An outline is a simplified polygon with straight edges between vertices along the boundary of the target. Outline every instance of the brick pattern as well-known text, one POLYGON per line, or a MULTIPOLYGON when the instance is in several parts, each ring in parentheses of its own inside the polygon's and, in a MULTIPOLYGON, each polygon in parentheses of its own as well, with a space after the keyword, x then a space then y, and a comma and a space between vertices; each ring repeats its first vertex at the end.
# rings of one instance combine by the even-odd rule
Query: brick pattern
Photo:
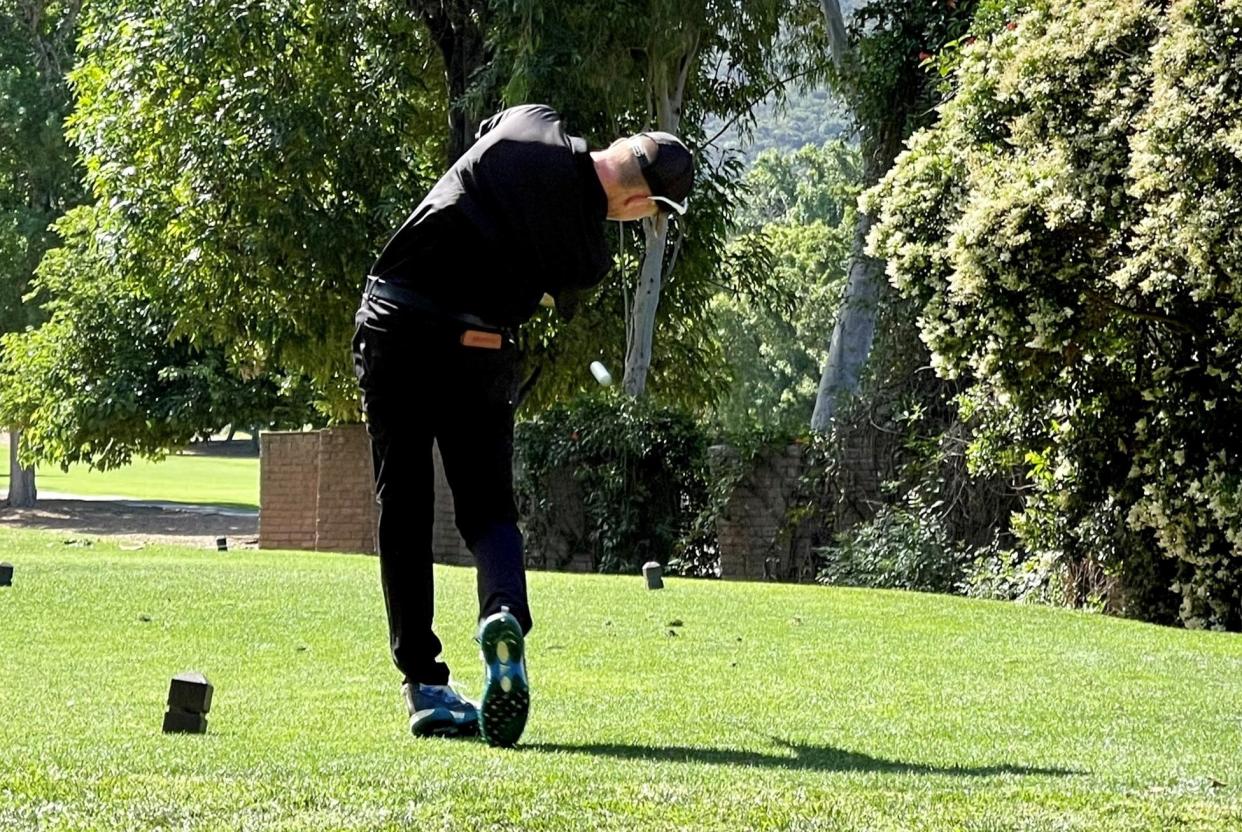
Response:
MULTIPOLYGON (((374 553, 378 506, 375 500, 369 439, 362 425, 347 425, 314 432, 265 432, 261 438, 260 548, 275 548, 374 553)), ((452 497, 443 473, 439 452, 434 450, 436 494, 433 534, 433 555, 436 562, 470 566, 474 561, 455 527, 452 497)))
POLYGON ((595 546, 590 540, 583 489, 572 468, 563 466, 549 471, 545 481, 545 490, 542 496, 545 506, 534 515, 524 518, 529 532, 525 554, 527 566, 531 568, 583 573, 596 572, 595 546))
POLYGON ((314 549, 316 532, 319 438, 318 433, 282 432, 265 432, 261 437, 259 544, 261 548, 290 549, 314 549))
MULTIPOLYGON (((813 582, 816 572, 815 548, 830 539, 833 533, 871 519, 883 501, 882 483, 896 475, 898 450, 895 438, 886 433, 863 428, 845 432, 837 449, 838 457, 823 493, 816 497, 814 511, 795 523, 791 518, 791 509, 808 504, 808 496, 799 492, 807 465, 801 445, 763 450, 752 460, 717 521, 721 576, 727 579, 813 582)), ((724 445, 710 449, 712 467, 733 469, 739 461, 735 450, 724 445)))
POLYGON ((437 563, 454 565, 471 566, 475 563, 473 558, 455 525, 455 509, 451 491, 444 473, 438 445, 433 445, 433 451, 435 474, 435 512, 433 528, 433 555, 437 563))
POLYGON ((363 425, 345 425, 319 431, 319 455, 317 471, 316 549, 322 551, 355 552, 374 552, 378 506, 374 497, 372 466, 369 438, 363 425))

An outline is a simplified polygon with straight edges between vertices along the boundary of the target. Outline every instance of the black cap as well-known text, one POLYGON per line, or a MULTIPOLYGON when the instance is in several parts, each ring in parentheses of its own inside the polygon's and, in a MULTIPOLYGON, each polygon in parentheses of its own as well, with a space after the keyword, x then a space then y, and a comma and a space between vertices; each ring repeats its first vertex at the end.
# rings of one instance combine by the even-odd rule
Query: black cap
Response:
POLYGON ((694 178, 694 164, 692 154, 677 137, 667 132, 657 131, 638 134, 654 141, 657 147, 654 159, 649 158, 642 142, 633 140, 632 148, 652 195, 666 199, 678 204, 680 208, 679 213, 684 213, 685 203, 690 193, 694 178))

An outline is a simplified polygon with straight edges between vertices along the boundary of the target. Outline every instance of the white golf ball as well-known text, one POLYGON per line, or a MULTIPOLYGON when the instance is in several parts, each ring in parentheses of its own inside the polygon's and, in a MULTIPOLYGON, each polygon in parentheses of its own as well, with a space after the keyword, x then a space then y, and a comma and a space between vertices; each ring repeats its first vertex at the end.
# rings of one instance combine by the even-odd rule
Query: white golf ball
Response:
POLYGON ((613 380, 611 375, 601 362, 597 361, 593 361, 590 365, 590 370, 595 379, 602 385, 607 386, 612 384, 613 380))

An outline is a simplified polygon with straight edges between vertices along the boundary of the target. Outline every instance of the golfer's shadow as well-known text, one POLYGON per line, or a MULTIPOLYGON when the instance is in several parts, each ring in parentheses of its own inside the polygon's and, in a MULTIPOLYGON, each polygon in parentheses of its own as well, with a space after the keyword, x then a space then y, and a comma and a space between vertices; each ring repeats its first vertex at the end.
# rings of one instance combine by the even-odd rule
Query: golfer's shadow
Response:
POLYGON ((520 746, 529 751, 574 753, 653 762, 672 762, 759 767, 830 772, 870 772, 928 774, 969 777, 985 777, 1003 775, 1029 775, 1068 776, 1082 773, 1074 770, 1012 765, 978 766, 938 766, 889 760, 827 746, 794 743, 769 736, 773 742, 787 750, 789 754, 773 754, 746 750, 594 743, 578 744, 542 743, 520 746))

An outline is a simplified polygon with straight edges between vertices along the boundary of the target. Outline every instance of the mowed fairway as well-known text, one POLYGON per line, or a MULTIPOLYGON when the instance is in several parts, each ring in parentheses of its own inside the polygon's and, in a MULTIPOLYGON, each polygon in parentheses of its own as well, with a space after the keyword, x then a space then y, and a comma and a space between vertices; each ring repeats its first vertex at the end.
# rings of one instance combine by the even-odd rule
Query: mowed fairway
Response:
MULTIPOLYGON (((202 503, 239 508, 259 508, 259 456, 220 456, 201 453, 203 446, 197 446, 200 453, 175 453, 158 462, 137 458, 130 465, 107 471, 92 470, 86 465, 72 465, 67 472, 53 466, 39 466, 36 471, 36 485, 41 493, 55 492, 89 496, 113 496, 141 500, 154 500, 178 503, 202 503)), ((0 494, 8 493, 8 434, 0 435, 0 494)))
MULTIPOLYGON (((0 558, 16 565, 15 586, 0 591, 0 830, 472 830, 476 829, 619 830, 1242 830, 1242 637, 1182 631, 1064 611, 914 594, 796 586, 671 580, 664 592, 645 591, 640 578, 537 573, 529 577, 538 621, 529 643, 535 700, 530 728, 519 750, 494 750, 479 742, 411 739, 388 658, 376 560, 363 556, 255 551, 221 553, 165 548, 125 551, 103 539, 88 547, 66 546, 61 535, 0 530, 0 558), (204 671, 217 687, 208 736, 166 736, 159 733, 168 679, 186 668, 204 671)), ((437 571, 440 630, 458 677, 477 694, 473 571, 443 567, 437 571)))

